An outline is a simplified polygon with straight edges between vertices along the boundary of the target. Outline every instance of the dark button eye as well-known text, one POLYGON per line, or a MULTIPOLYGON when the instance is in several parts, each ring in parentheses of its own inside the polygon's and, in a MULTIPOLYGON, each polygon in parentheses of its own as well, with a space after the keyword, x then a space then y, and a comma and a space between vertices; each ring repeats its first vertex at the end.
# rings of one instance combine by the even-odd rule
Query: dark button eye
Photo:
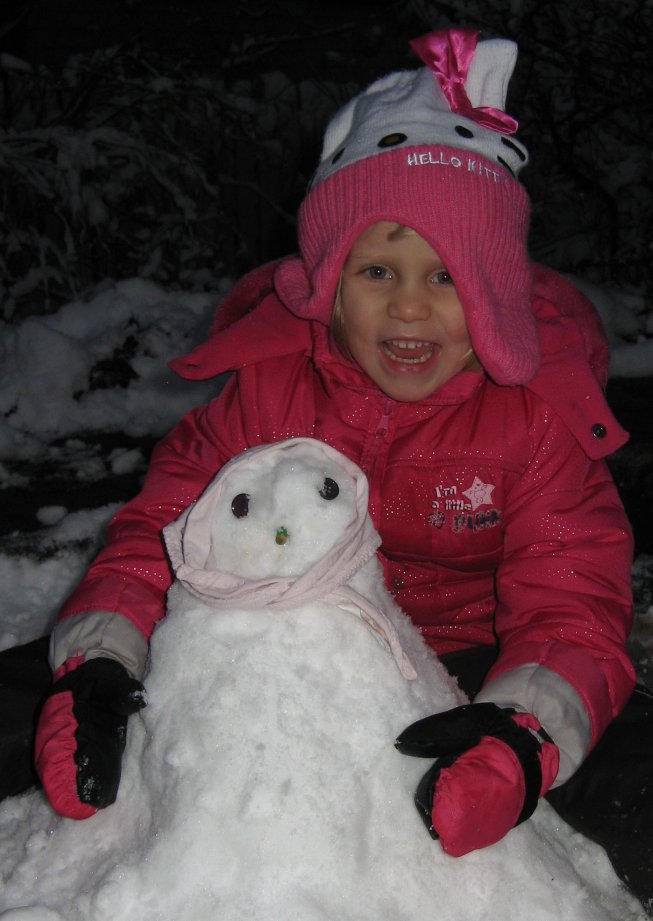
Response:
POLYGON ((237 518, 242 518, 248 516, 249 508, 250 495, 242 493, 235 496, 231 504, 231 510, 233 515, 237 518))
POLYGON ((339 493, 339 487, 336 481, 326 476, 322 487, 319 491, 319 495, 326 500, 331 500, 336 498, 339 493))
POLYGON ((501 157, 497 155, 497 162, 501 164, 511 175, 515 176, 515 173, 511 166, 501 157))
POLYGON ((407 135, 400 132, 396 132, 385 136, 379 141, 377 146, 381 148, 386 148, 396 146, 402 143, 407 139, 407 135))
POLYGON ((503 145, 514 151, 523 163, 526 159, 526 155, 523 149, 518 146, 509 139, 504 136, 502 136, 500 140, 503 145))
POLYGON ((595 423, 592 427, 592 435, 596 438, 600 440, 606 437, 607 433, 607 429, 603 424, 599 423, 595 423))

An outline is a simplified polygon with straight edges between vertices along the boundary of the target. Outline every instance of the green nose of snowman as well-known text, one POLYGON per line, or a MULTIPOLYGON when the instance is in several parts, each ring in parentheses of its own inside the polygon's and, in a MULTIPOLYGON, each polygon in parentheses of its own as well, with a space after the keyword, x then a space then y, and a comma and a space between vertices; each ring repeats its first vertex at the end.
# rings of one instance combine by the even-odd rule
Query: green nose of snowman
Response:
POLYGON ((275 542, 279 545, 284 545, 288 541, 289 537, 288 530, 284 527, 278 527, 276 533, 275 542))

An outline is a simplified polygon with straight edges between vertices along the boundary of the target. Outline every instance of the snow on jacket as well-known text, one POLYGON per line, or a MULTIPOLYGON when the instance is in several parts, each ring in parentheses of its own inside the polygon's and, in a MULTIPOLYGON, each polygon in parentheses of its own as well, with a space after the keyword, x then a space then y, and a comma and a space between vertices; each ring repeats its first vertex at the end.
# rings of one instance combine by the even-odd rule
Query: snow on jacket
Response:
POLYGON ((315 437, 338 449, 362 468, 370 482, 370 513, 382 539, 380 554, 387 585, 438 654, 482 644, 499 644, 500 655, 487 680, 502 702, 518 674, 525 709, 536 709, 537 685, 543 673, 562 689, 548 722, 577 722, 575 766, 626 702, 634 684, 634 670, 624 647, 631 623, 630 569, 633 543, 626 516, 604 459, 628 438, 610 412, 601 389, 607 373, 608 348, 593 308, 573 286, 551 271, 536 266, 533 307, 538 320, 543 357, 540 371, 526 387, 499 387, 481 372, 463 371, 420 403, 400 403, 389 399, 333 345, 323 324, 294 318, 271 288, 273 265, 245 278, 221 312, 211 338, 187 357, 170 363, 186 379, 207 379, 228 370, 236 371, 217 398, 189 413, 155 450, 142 492, 113 518, 108 544, 61 612, 54 642, 53 664, 72 654, 113 655, 112 647, 133 645, 133 670, 142 670, 147 640, 163 612, 171 577, 160 530, 193 503, 225 463, 248 447, 295 437, 315 437))

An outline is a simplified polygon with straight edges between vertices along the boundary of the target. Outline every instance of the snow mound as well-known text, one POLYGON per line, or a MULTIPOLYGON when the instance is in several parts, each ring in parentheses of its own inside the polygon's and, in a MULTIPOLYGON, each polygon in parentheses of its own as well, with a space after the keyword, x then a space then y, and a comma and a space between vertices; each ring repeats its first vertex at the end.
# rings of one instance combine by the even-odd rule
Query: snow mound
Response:
POLYGON ((183 413, 215 393, 215 384, 191 386, 178 380, 166 367, 166 360, 191 348, 206 329, 220 299, 219 294, 166 291, 153 283, 140 279, 128 279, 115 283, 106 283, 87 299, 65 304, 56 314, 29 317, 18 325, 0 324, 0 457, 31 456, 53 438, 60 438, 80 432, 124 432, 132 436, 163 435, 183 413))

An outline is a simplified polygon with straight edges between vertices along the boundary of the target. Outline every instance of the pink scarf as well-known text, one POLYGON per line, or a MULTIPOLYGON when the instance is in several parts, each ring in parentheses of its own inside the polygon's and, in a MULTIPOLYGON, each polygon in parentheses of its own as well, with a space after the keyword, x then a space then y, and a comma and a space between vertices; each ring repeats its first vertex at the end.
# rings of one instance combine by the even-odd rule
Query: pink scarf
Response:
POLYGON ((295 607, 314 600, 335 603, 347 610, 355 612, 386 641, 404 677, 413 680, 416 674, 400 643, 395 627, 386 616, 348 584, 353 575, 372 558, 381 541, 368 514, 368 484, 365 476, 358 466, 326 444, 310 438, 298 438, 248 449, 227 463, 197 501, 174 522, 164 528, 163 533, 169 557, 177 578, 190 593, 217 610, 236 607, 280 609, 295 607), (215 510, 226 492, 229 497, 232 473, 264 452, 290 457, 308 453, 337 465, 355 484, 356 516, 332 548, 305 573, 297 577, 272 577, 254 580, 217 569, 206 569, 211 549, 211 526, 215 510))

